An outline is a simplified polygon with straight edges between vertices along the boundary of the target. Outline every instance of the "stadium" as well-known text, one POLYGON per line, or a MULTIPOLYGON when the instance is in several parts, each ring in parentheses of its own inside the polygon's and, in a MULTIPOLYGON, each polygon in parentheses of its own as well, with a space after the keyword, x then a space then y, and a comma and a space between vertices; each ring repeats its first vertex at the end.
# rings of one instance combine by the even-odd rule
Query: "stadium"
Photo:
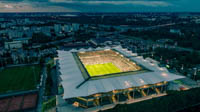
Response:
POLYGON ((159 67, 157 62, 149 58, 145 59, 144 58, 123 48, 120 46, 110 48, 110 47, 91 49, 93 48, 85 49, 73 49, 69 51, 59 50, 58 55, 57 68, 59 72, 62 86, 64 90, 63 94, 63 98, 67 103, 78 107, 87 108, 102 106, 110 104, 117 104, 121 102, 134 100, 147 97, 152 95, 156 96, 165 93, 167 88, 168 82, 185 77, 177 75, 171 73, 165 68, 159 67))

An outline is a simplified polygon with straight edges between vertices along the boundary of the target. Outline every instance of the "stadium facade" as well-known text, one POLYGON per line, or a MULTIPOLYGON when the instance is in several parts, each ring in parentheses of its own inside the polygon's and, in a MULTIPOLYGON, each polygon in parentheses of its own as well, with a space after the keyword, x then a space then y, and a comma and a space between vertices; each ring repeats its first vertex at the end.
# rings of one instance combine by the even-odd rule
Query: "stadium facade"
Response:
POLYGON ((78 49, 80 50, 73 49, 69 51, 65 51, 59 50, 58 53, 58 62, 57 62, 61 80, 61 83, 64 90, 63 97, 68 103, 85 108, 87 108, 104 105, 116 103, 123 101, 133 100, 139 98, 141 98, 152 95, 158 95, 166 92, 168 82, 185 77, 177 75, 171 73, 165 68, 159 67, 157 62, 149 58, 143 59, 143 57, 124 49, 120 46, 110 48, 110 47, 91 49, 93 48, 85 49, 78 49))

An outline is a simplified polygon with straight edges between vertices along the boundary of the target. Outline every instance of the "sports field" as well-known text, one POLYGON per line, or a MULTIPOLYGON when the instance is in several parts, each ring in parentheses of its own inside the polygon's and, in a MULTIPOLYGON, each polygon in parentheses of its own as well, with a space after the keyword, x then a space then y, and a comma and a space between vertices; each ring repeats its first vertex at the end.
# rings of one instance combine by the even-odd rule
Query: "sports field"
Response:
POLYGON ((17 67, 7 68, 1 71, 0 72, 0 94, 3 93, 16 91, 27 90, 35 89, 40 79, 40 75, 41 67, 39 65, 35 65, 33 66, 27 66, 17 67))
POLYGON ((117 73, 121 72, 119 68, 117 67, 112 63, 106 63, 104 64, 98 64, 90 65, 86 65, 86 68, 88 72, 91 77, 98 76, 102 76, 103 75, 117 73))

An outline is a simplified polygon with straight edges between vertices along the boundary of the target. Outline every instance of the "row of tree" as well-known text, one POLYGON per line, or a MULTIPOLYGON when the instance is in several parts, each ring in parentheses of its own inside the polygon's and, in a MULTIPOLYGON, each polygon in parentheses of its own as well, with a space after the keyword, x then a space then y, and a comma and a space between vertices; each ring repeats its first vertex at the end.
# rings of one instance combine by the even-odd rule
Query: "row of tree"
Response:
POLYGON ((155 29, 149 30, 143 30, 137 31, 129 29, 128 31, 122 33, 122 34, 130 36, 133 36, 147 40, 151 40, 155 41, 161 39, 169 39, 173 40, 173 41, 178 43, 178 45, 183 47, 196 49, 199 50, 200 50, 200 43, 199 45, 200 37, 200 26, 199 24, 191 23, 189 24, 181 24, 171 28, 172 27, 167 27, 155 29), (177 33, 171 33, 170 30, 171 29, 175 28, 173 29, 179 29, 181 34, 177 33))

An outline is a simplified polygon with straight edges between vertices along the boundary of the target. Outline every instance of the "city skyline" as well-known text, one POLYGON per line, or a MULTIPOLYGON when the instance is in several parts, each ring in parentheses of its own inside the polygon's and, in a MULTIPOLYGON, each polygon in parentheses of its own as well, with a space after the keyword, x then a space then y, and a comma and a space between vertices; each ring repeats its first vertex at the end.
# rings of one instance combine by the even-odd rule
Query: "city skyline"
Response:
POLYGON ((0 112, 11 112, 15 111, 32 112, 87 112, 132 112, 133 110, 137 112, 188 112, 191 110, 198 111, 200 107, 200 99, 199 97, 200 89, 200 14, 198 6, 200 2, 190 2, 187 0, 159 0, 155 1, 149 0, 127 0, 123 1, 117 0, 113 1, 109 0, 94 1, 90 0, 0 0, 0 106, 0 112))
POLYGON ((199 0, 175 0, 177 1, 171 0, 123 0, 125 1, 117 0, 97 0, 99 1, 93 0, 1 0, 0 3, 0 12, 198 12, 200 11, 200 7, 198 5, 200 2, 199 0))

